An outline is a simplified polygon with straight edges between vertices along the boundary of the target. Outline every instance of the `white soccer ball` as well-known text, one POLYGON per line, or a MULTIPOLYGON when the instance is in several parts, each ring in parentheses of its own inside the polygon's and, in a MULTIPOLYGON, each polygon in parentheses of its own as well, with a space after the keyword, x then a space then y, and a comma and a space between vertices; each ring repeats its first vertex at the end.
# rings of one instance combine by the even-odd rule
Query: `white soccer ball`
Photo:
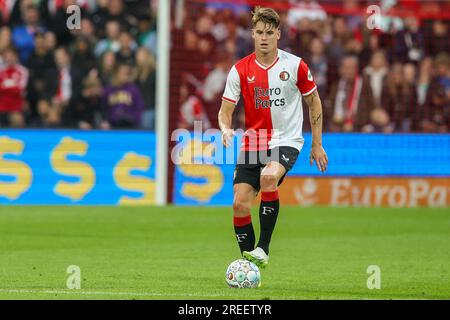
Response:
POLYGON ((230 287, 235 288, 256 288, 259 286, 261 279, 259 268, 253 263, 249 261, 243 259, 239 259, 232 262, 228 267, 226 273, 226 281, 230 287))

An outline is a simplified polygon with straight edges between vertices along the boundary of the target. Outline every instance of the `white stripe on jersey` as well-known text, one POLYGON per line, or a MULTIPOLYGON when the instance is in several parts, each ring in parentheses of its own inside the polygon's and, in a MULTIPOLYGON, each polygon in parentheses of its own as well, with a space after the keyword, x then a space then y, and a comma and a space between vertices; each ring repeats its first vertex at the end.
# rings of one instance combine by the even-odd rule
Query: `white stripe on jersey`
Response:
MULTIPOLYGON (((304 143, 304 139, 302 135, 303 117, 302 95, 298 87, 298 72, 301 62, 301 58, 279 49, 279 62, 268 71, 269 88, 281 88, 281 96, 271 95, 269 99, 285 99, 285 105, 281 107, 272 107, 271 110, 272 125, 274 130, 274 134, 269 144, 269 148, 271 149, 277 146, 288 146, 293 147, 300 151, 304 143)), ((317 88, 314 84, 314 88, 310 90, 305 95, 312 93, 317 88)), ((277 90, 272 90, 273 94, 277 90)))

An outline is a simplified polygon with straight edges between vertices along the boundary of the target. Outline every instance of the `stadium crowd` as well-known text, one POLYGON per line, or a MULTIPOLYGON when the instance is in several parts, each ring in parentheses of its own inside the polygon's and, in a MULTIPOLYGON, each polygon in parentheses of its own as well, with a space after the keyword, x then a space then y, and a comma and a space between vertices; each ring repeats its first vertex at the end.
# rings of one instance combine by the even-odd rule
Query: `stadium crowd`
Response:
MULTIPOLYGON (((0 127, 42 127, 47 128, 74 127, 82 129, 139 128, 153 130, 155 117, 156 45, 156 0, 0 0, 0 127), (66 7, 77 3, 82 9, 81 29, 77 30, 66 29, 66 7)), ((296 0, 274 0, 281 15, 283 29, 279 48, 303 57, 310 66, 323 101, 325 118, 325 132, 448 132, 450 125, 450 58, 449 21, 443 18, 423 19, 416 12, 440 13, 450 8, 449 1, 392 0, 383 1, 404 13, 401 17, 384 17, 380 28, 368 29, 366 7, 375 1, 342 0, 336 12, 336 1, 296 0)), ((179 86, 179 112, 177 126, 192 129, 194 120, 203 120, 204 127, 217 127, 217 115, 228 71, 235 62, 252 52, 251 25, 251 7, 256 1, 240 0, 223 2, 186 0, 183 14, 183 23, 177 27, 175 11, 171 26, 184 32, 181 47, 183 60, 171 64, 171 68, 182 68, 181 79, 170 79, 179 86)), ((244 116, 240 107, 235 126, 244 127, 244 116)), ((306 120, 309 111, 304 107, 306 120)), ((310 123, 305 121, 305 131, 310 123)))
MULTIPOLYGON (((325 118, 325 131, 336 132, 448 132, 450 124, 450 43, 448 18, 420 19, 417 13, 439 13, 450 7, 450 1, 359 1, 355 0, 327 1, 301 0, 281 1, 273 0, 273 5, 280 13, 282 24, 280 48, 304 58, 312 71, 323 103, 325 118), (380 27, 372 30, 367 26, 367 7, 373 3, 386 3, 403 13, 402 17, 383 18, 380 22, 380 27)), ((208 118, 212 127, 217 127, 217 113, 228 71, 235 62, 252 52, 253 46, 251 35, 251 5, 258 2, 241 0, 233 3, 207 3, 191 2, 187 10, 184 28, 184 57, 189 63, 182 82, 180 126, 192 127, 193 120, 208 118)), ((244 127, 244 117, 241 106, 235 127, 244 127)), ((308 109, 304 108, 304 129, 309 130, 308 109)))
POLYGON ((74 127, 82 129, 139 128, 154 129, 156 66, 156 27, 153 2, 136 0, 0 0, 0 126, 57 128, 62 127, 74 127), (81 8, 81 28, 70 30, 66 25, 68 18, 66 7, 76 4, 81 8))

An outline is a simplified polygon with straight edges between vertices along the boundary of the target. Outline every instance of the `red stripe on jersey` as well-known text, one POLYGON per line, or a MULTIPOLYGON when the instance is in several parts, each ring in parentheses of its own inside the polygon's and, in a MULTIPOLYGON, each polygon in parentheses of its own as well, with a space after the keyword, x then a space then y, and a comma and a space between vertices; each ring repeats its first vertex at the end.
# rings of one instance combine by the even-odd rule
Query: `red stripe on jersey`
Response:
POLYGON ((235 104, 237 103, 237 101, 224 97, 222 97, 222 99, 228 102, 235 104))
POLYGON ((297 77, 297 86, 300 91, 303 95, 307 95, 312 93, 316 87, 316 85, 314 81, 311 73, 307 64, 302 60, 301 61, 299 65, 297 77))
POLYGON ((276 65, 276 64, 280 59, 278 56, 277 59, 268 67, 265 69, 268 71, 273 67, 276 65))
POLYGON ((277 64, 277 63, 280 59, 278 56, 276 59, 270 66, 266 67, 257 61, 255 57, 255 60, 256 64, 262 68, 268 71, 277 64))
POLYGON ((250 151, 267 150, 269 142, 271 138, 273 126, 271 116, 270 103, 264 102, 270 100, 268 70, 263 68, 256 63, 256 55, 252 54, 238 63, 236 67, 240 77, 242 93, 244 99, 245 117, 245 123, 246 131, 244 135, 241 150, 250 151))

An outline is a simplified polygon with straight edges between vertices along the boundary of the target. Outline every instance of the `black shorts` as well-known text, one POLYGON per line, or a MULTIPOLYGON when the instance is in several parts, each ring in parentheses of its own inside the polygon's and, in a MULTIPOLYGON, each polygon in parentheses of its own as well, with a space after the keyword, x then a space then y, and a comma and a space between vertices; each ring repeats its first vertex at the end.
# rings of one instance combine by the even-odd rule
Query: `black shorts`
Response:
POLYGON ((260 191, 260 175, 262 170, 271 160, 279 163, 285 167, 286 172, 278 182, 278 186, 282 183, 288 171, 290 171, 294 165, 299 155, 299 151, 293 147, 281 146, 282 147, 277 147, 270 150, 258 151, 241 151, 238 158, 238 162, 235 169, 234 175, 233 184, 246 183, 251 185, 256 191, 260 191))

